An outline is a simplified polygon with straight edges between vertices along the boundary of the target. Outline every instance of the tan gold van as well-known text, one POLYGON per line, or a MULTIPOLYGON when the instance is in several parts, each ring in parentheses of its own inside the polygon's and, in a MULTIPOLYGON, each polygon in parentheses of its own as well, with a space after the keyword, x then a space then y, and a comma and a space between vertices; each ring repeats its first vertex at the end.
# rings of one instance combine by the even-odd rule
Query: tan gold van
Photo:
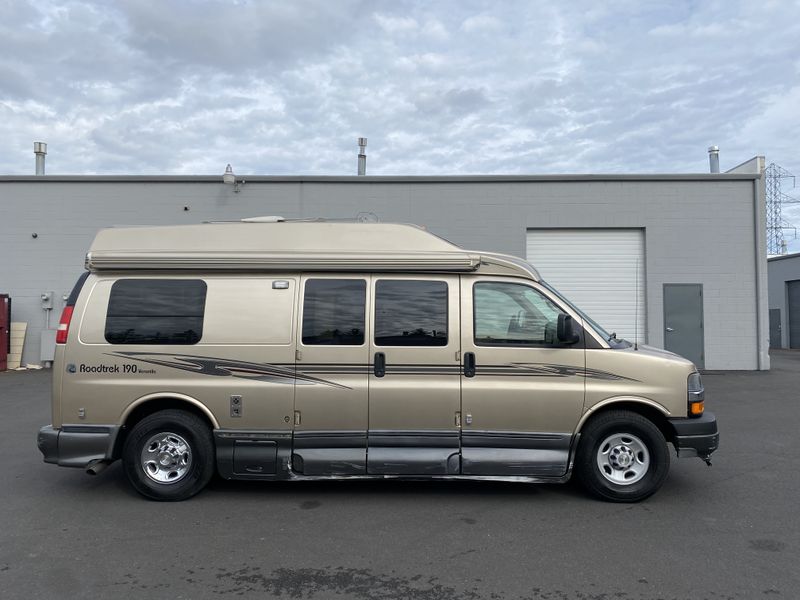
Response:
POLYGON ((466 479, 565 482, 574 470, 589 492, 610 501, 639 501, 659 489, 669 470, 669 442, 679 455, 708 459, 719 443, 716 419, 704 410, 704 389, 694 364, 668 352, 615 339, 541 279, 533 267, 515 256, 466 251, 413 225, 284 221, 279 218, 257 218, 235 223, 102 230, 97 236, 59 323, 52 396, 52 424, 40 429, 37 442, 46 462, 82 468, 94 474, 121 457, 128 480, 144 496, 159 500, 185 500, 200 491, 216 471, 226 479, 296 480, 357 478, 466 479))

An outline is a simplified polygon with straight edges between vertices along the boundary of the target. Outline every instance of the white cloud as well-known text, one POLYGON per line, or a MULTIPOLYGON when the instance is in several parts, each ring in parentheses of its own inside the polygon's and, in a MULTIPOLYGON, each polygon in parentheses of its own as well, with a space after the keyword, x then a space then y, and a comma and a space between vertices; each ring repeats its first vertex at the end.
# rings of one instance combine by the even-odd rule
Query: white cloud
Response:
POLYGON ((485 14, 480 14, 466 18, 461 24, 461 29, 468 33, 490 33, 500 31, 502 28, 502 22, 497 18, 493 16, 485 14))
POLYGON ((435 40, 440 42, 448 40, 450 36, 447 29, 443 23, 436 19, 428 19, 425 23, 421 30, 423 34, 435 40))
POLYGON ((49 142, 48 171, 67 173, 220 173, 230 161, 238 173, 353 174, 358 135, 369 137, 370 174, 614 172, 694 172, 707 170, 707 145, 719 144, 724 169, 759 153, 800 175, 797 74, 800 70, 800 10, 797 3, 746 2, 653 3, 625 0, 611 4, 581 0, 543 5, 522 0, 431 3, 414 0, 383 2, 311 0, 254 2, 122 0, 116 3, 84 0, 6 2, 0 28, 0 173, 31 173, 33 140, 49 142))
POLYGON ((391 34, 396 33, 401 33, 415 31, 419 29, 419 24, 415 19, 408 17, 398 17, 376 13, 374 17, 379 26, 386 32, 391 34))

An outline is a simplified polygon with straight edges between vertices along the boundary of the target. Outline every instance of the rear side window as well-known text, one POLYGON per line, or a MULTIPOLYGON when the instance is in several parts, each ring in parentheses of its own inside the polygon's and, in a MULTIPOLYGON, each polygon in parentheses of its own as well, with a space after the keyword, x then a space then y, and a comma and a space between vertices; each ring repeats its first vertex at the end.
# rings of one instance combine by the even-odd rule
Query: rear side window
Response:
POLYGON ((363 345, 365 337, 366 280, 354 279, 311 279, 306 282, 303 309, 302 340, 303 345, 363 345))
POLYGON ((204 312, 207 288, 203 280, 123 279, 115 282, 111 289, 105 325, 105 339, 111 344, 126 344, 189 345, 198 343, 202 336, 204 312))
POLYGON ((375 310, 375 344, 381 346, 447 346, 448 287, 446 282, 440 281, 408 280, 381 280, 376 283, 375 310))

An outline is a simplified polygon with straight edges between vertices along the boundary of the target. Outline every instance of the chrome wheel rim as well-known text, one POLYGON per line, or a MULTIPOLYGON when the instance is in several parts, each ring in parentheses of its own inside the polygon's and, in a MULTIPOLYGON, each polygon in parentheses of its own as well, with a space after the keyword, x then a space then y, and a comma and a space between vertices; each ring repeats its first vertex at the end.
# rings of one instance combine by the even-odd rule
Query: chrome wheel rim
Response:
POLYGON ((650 460, 648 449, 641 439, 628 433, 616 433, 605 438, 598 447, 596 458, 597 465, 602 476, 608 481, 617 485, 631 485, 641 480, 649 470, 650 460))
POLYGON ((173 484, 183 479, 188 473, 192 463, 192 454, 190 444, 181 436, 171 432, 161 432, 150 437, 144 445, 140 457, 141 467, 149 479, 160 484, 173 484))

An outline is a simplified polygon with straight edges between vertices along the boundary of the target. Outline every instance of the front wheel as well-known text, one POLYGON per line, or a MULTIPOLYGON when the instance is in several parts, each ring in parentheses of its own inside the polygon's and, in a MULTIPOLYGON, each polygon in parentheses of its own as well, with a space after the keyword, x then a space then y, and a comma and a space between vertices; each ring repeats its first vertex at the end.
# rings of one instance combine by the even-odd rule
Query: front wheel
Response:
POLYGON ((214 462, 215 458, 213 440, 209 427, 203 420, 194 414, 179 410, 163 410, 147 417, 135 425, 125 442, 122 458, 126 475, 134 488, 143 495, 151 499, 163 501, 178 501, 190 498, 206 486, 214 472, 214 462))
POLYGON ((604 412, 593 419, 583 429, 576 459, 575 470, 581 482, 588 491, 605 500, 616 502, 635 502, 645 499, 657 491, 663 483, 669 470, 670 460, 665 438, 659 429, 649 420, 637 413, 621 410, 604 412))

